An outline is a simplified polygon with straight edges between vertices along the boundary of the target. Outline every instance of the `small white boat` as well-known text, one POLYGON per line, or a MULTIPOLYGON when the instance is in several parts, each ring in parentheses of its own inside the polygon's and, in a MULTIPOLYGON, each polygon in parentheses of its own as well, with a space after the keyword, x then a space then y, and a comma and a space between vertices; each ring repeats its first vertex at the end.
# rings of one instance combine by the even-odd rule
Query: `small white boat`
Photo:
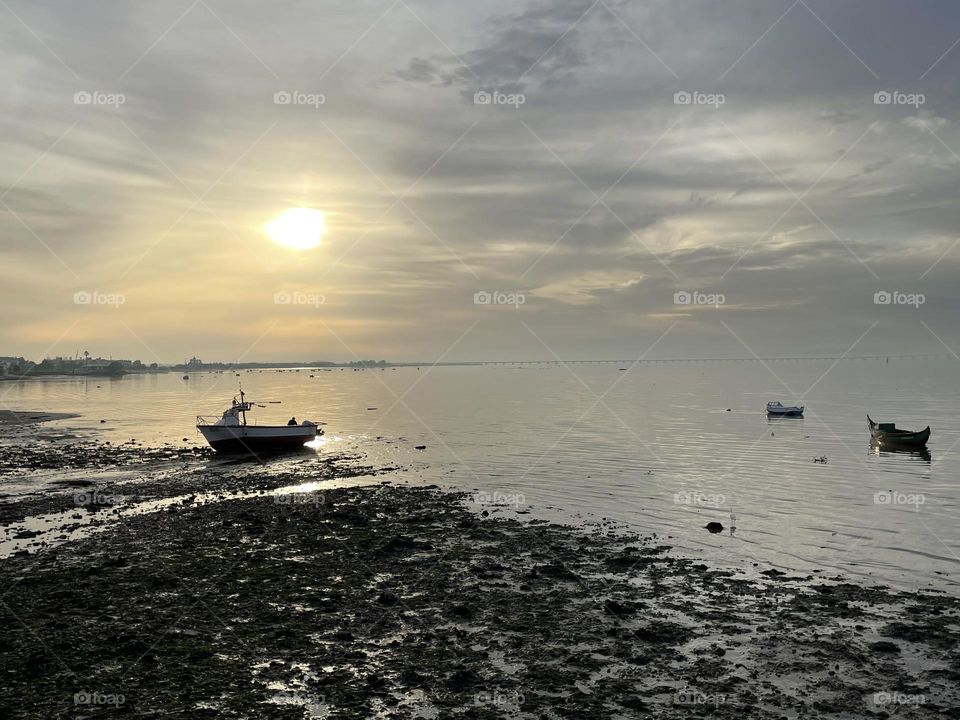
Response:
POLYGON ((804 406, 784 406, 780 401, 772 401, 767 403, 766 407, 766 411, 769 416, 786 417, 802 417, 804 412, 804 406))
MULTIPOLYGON (((201 416, 197 416, 197 429, 204 437, 213 449, 219 452, 271 452, 300 449, 304 444, 310 442, 323 433, 316 423, 306 420, 298 424, 293 421, 285 425, 264 425, 248 424, 246 414, 255 407, 265 407, 265 405, 245 400, 245 394, 241 388, 239 403, 234 396, 231 406, 224 411, 219 419, 201 416)), ((271 404, 279 404, 278 400, 271 404)))

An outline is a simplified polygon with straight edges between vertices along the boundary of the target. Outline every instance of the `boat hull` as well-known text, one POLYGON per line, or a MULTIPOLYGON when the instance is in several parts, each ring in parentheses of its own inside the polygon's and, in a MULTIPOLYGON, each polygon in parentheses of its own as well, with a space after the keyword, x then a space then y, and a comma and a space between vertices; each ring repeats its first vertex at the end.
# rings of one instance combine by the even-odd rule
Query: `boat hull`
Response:
POLYGON ((218 452, 254 453, 259 452, 280 452, 300 449, 305 444, 314 440, 318 435, 317 426, 244 426, 198 425, 197 428, 212 448, 218 452))
POLYGON ((766 408, 766 412, 769 417, 802 417, 805 409, 803 406, 787 406, 783 405, 779 402, 768 402, 766 408))
POLYGON ((878 431, 871 432, 872 439, 876 441, 881 447, 906 448, 926 447, 930 436, 930 429, 926 428, 925 430, 917 432, 889 433, 878 431))
POLYGON ((868 425, 872 439, 882 448, 911 449, 922 448, 926 446, 932 431, 928 425, 924 430, 914 432, 903 430, 886 431, 880 429, 879 424, 868 417, 868 425))

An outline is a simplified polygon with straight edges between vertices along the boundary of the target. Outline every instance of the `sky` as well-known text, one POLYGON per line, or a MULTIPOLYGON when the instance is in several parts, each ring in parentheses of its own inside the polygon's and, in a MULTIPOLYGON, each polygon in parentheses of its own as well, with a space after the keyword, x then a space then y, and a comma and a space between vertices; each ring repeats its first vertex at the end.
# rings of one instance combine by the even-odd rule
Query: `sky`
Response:
POLYGON ((154 362, 299 360, 377 358, 426 362, 466 360, 844 355, 960 352, 956 282, 960 257, 958 82, 960 67, 960 6, 946 0, 724 0, 543 0, 467 3, 426 0, 85 2, 4 0, 0 4, 0 302, 0 353, 38 358, 82 352, 154 362), (314 248, 291 248, 292 237, 273 238, 266 228, 293 207, 317 210, 325 228, 314 248))

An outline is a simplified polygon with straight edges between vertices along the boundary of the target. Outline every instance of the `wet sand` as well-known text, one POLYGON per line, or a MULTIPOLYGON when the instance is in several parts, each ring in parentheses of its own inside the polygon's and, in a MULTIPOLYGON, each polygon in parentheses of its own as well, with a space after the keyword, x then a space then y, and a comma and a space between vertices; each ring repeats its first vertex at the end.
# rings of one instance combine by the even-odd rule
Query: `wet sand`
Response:
POLYGON ((631 536, 608 523, 575 528, 508 517, 513 511, 486 507, 486 518, 468 495, 404 484, 401 474, 386 483, 349 458, 318 459, 307 471, 267 473, 195 466, 170 471, 161 482, 95 487, 102 495, 125 492, 120 503, 74 507, 75 516, 95 518, 109 528, 76 541, 5 559, 0 567, 5 622, 0 627, 0 704, 14 717, 132 716, 318 718, 611 718, 710 716, 728 718, 950 717, 960 705, 960 601, 945 594, 900 592, 851 584, 842 577, 794 576, 760 566, 744 574, 676 556, 657 535, 631 536), (167 499, 163 510, 115 518, 132 494, 134 501, 167 499), (329 488, 346 480, 366 485, 329 488))
POLYGON ((29 425, 56 420, 69 419, 79 417, 77 413, 56 413, 36 411, 26 411, 0 410, 0 426, 15 425, 29 425))

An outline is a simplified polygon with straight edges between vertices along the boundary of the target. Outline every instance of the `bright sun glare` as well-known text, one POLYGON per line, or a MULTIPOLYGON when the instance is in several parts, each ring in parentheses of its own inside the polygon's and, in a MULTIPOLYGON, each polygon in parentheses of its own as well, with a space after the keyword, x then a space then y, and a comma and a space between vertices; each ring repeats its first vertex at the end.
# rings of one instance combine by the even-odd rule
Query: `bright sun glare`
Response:
POLYGON ((318 246, 325 231, 324 214, 320 211, 313 208, 289 208, 266 226, 267 232, 273 242, 285 247, 302 250, 311 249, 318 246))

